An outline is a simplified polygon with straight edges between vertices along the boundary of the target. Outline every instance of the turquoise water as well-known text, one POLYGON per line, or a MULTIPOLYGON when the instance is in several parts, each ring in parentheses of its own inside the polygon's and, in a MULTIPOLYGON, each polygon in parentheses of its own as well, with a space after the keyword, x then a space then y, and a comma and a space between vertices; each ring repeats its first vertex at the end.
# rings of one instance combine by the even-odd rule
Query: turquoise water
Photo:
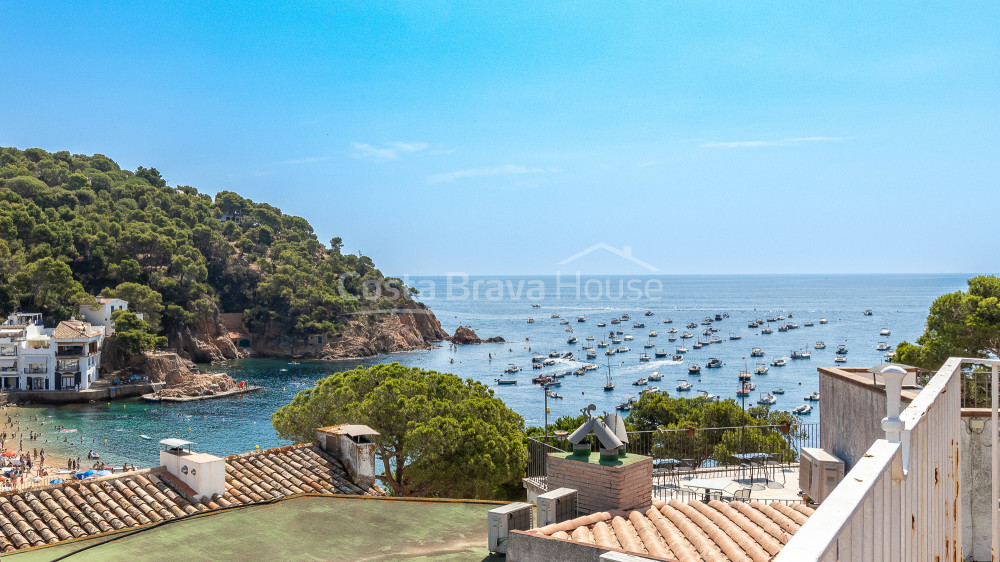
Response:
MULTIPOLYGON (((582 358, 587 334, 600 341, 612 326, 597 328, 596 324, 629 313, 632 320, 619 325, 636 339, 626 343, 633 351, 612 356, 611 372, 617 388, 612 392, 603 392, 608 360, 601 352, 596 361, 602 368, 580 377, 566 376, 557 392, 566 398, 549 400, 550 418, 574 414, 591 402, 604 412, 640 390, 630 382, 658 370, 664 377, 657 385, 673 394, 678 379, 688 379, 698 389, 733 399, 738 388, 737 373, 747 364, 788 356, 792 350, 810 349, 813 359, 789 362, 787 367, 771 367, 767 375, 754 377, 758 392, 785 387, 776 407, 789 410, 804 402, 802 397, 818 388, 816 367, 833 365, 835 347, 845 343, 849 348, 847 367, 868 367, 882 363, 882 352, 875 349, 878 342, 912 341, 922 332, 928 308, 936 296, 965 288, 966 275, 783 276, 678 276, 623 278, 541 278, 539 291, 530 294, 531 278, 501 278, 502 287, 486 294, 493 280, 480 278, 478 299, 472 297, 474 278, 463 287, 454 283, 449 292, 444 278, 409 279, 449 333, 459 325, 469 325, 482 337, 501 335, 512 343, 432 349, 388 355, 362 361, 316 362, 288 365, 285 361, 253 359, 241 361, 231 374, 264 386, 264 390, 238 397, 176 404, 149 404, 136 400, 88 405, 32 407, 30 411, 77 430, 86 443, 72 447, 54 442, 56 435, 47 430, 38 446, 83 457, 91 447, 114 464, 126 461, 146 465, 157 464, 158 439, 180 436, 199 443, 194 449, 223 456, 282 444, 270 424, 269 415, 292 398, 297 391, 334 372, 358 366, 390 361, 453 373, 490 384, 501 398, 531 425, 543 424, 543 393, 530 379, 535 375, 574 368, 578 363, 563 363, 538 372, 529 368, 532 354, 570 351, 582 358), (667 361, 638 362, 650 329, 659 331, 655 345, 672 352, 675 344, 667 341, 667 328, 674 327, 683 333, 686 324, 716 313, 729 313, 729 318, 716 323, 723 342, 687 352, 684 364, 667 361), (800 329, 766 335, 747 327, 749 320, 792 311, 800 329), (494 381, 510 362, 522 367, 517 385, 498 387, 494 381), (726 364, 720 369, 704 369, 699 376, 688 376, 687 366, 694 361, 702 366, 712 356, 726 364), (763 347, 767 355, 759 360, 748 357, 752 347, 763 347), (628 289, 630 279, 645 288, 638 298, 628 289), (550 315, 555 313, 568 320, 571 334, 550 315), (827 350, 812 349, 817 339, 827 342, 827 350), (633 322, 646 322, 645 329, 632 329, 633 322), (569 335, 579 337, 579 344, 567 344, 569 335), (891 329, 890 337, 879 336, 880 329, 891 329), (730 332, 743 336, 741 340, 728 340, 730 332), (830 321, 825 326, 817 323, 822 316, 830 321), (575 320, 585 314, 586 324, 575 320), (673 324, 661 323, 669 315, 673 324)), ((706 328, 700 324, 686 344, 689 349, 706 328)), ((810 421, 819 421, 820 413, 816 407, 810 421)))

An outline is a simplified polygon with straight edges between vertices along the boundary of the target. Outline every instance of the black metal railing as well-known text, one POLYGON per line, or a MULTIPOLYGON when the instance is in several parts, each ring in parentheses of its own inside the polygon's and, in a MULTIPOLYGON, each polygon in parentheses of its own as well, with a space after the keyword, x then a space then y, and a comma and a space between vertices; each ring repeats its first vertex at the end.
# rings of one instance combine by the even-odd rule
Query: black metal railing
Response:
POLYGON ((961 408, 990 408, 992 403, 990 391, 991 379, 992 374, 990 369, 974 369, 962 371, 961 388, 961 408))
MULTIPOLYGON (((651 456, 656 461, 671 459, 685 463, 698 477, 711 478, 737 475, 744 470, 745 460, 733 455, 757 453, 784 467, 797 466, 800 451, 804 447, 820 447, 819 423, 795 423, 787 426, 779 425, 639 431, 628 432, 627 453, 651 456)), ((525 475, 543 489, 547 489, 547 454, 551 452, 569 452, 573 447, 564 436, 528 437, 529 462, 525 475)), ((599 445, 592 434, 587 439, 592 451, 599 451, 599 445)))

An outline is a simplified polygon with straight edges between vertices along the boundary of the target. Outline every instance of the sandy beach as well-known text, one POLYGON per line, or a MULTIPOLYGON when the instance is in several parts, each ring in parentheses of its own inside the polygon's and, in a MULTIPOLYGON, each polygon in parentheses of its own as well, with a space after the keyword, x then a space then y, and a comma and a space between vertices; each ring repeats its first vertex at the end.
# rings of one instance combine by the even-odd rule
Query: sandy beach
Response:
MULTIPOLYGON (((71 432, 64 434, 55 433, 55 422, 26 409, 13 405, 4 405, 0 411, 0 438, 3 442, 4 456, 0 464, 23 468, 28 458, 32 464, 29 475, 26 471, 23 480, 17 487, 21 488, 30 486, 47 484, 51 480, 57 478, 70 479, 71 475, 67 473, 56 474, 70 469, 73 461, 82 472, 91 469, 101 460, 88 459, 87 454, 96 447, 97 438, 84 436, 71 432), (79 450, 78 456, 70 454, 79 450), (53 436, 63 435, 61 439, 53 436)), ((106 466, 107 471, 121 472, 121 467, 106 466)), ((10 485, 10 481, 4 480, 5 487, 10 485)))

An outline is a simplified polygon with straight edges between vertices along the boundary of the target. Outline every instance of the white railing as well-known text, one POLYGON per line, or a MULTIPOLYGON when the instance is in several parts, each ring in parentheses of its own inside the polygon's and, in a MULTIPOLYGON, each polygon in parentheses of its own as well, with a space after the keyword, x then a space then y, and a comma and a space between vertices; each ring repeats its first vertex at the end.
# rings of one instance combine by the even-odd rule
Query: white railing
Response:
POLYGON ((902 376, 886 372, 887 415, 882 424, 888 438, 877 440, 778 555, 779 561, 838 560, 962 560, 962 539, 960 505, 960 460, 961 368, 963 364, 982 363, 982 360, 950 358, 904 411, 899 414, 899 399, 902 376))

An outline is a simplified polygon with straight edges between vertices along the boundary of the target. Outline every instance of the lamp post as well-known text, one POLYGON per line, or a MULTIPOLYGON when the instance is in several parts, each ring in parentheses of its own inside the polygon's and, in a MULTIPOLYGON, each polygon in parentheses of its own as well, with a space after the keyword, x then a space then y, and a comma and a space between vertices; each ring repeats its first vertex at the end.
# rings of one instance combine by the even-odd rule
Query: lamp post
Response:
POLYGON ((544 402, 544 434, 547 442, 548 432, 548 416, 549 410, 547 404, 549 385, 549 383, 543 383, 541 386, 543 390, 544 402))
MULTIPOLYGON (((745 445, 745 436, 746 414, 746 410, 745 406, 746 396, 749 392, 747 383, 741 377, 741 400, 743 413, 741 418, 742 422, 741 427, 741 454, 746 454, 745 445)), ((747 367, 746 356, 743 357, 745 364, 745 372, 747 372, 748 366, 747 367)))

